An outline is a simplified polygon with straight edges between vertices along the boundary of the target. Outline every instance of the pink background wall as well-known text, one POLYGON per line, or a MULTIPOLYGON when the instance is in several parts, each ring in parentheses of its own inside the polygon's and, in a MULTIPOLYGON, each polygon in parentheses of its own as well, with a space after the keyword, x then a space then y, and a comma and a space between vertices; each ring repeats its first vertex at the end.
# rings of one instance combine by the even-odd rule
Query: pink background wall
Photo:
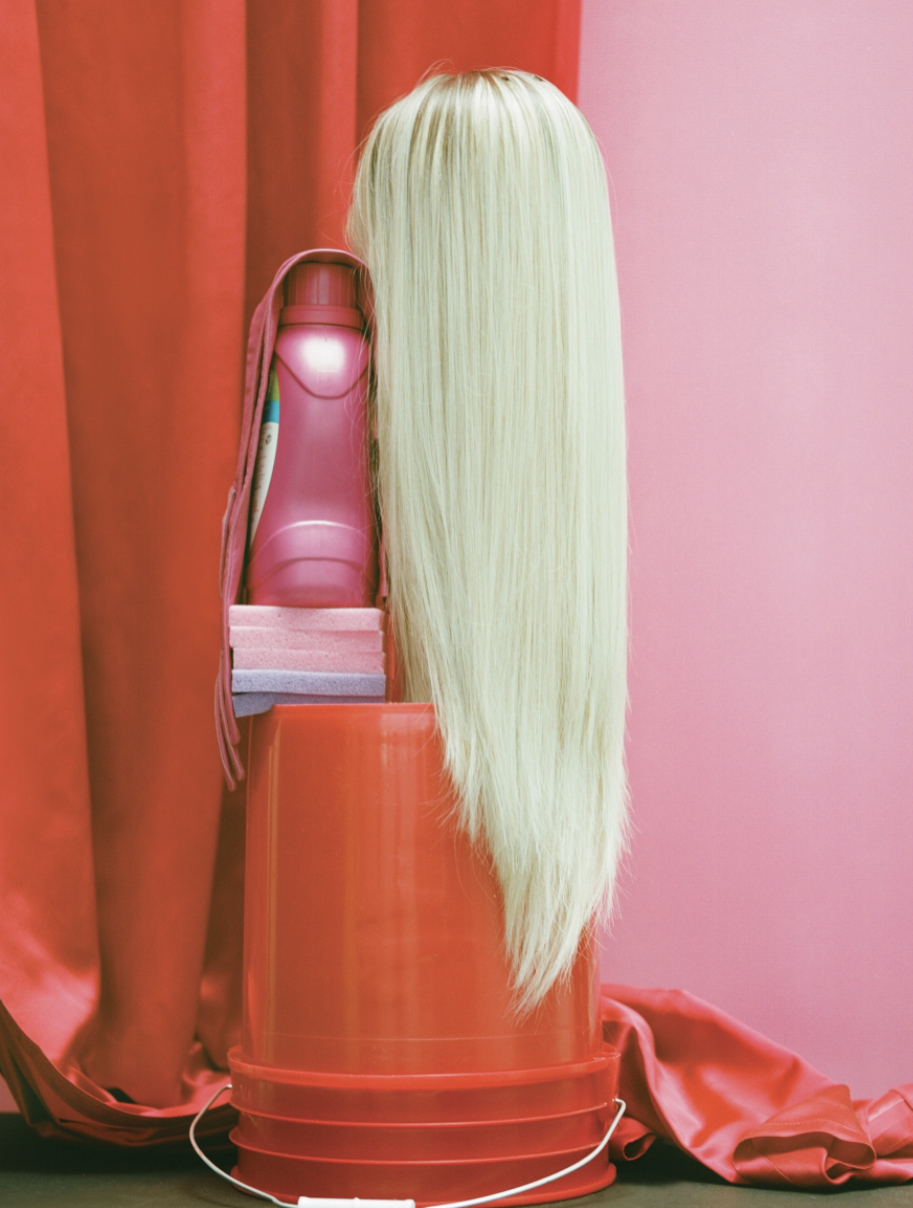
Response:
POLYGON ((605 980, 688 988, 796 1051, 861 1096, 913 1079, 913 547, 913 7, 904 0, 611 0, 584 0, 580 103, 603 146, 610 174, 618 255, 629 411, 632 597, 630 768, 636 831, 623 882, 619 916, 602 956, 605 980))

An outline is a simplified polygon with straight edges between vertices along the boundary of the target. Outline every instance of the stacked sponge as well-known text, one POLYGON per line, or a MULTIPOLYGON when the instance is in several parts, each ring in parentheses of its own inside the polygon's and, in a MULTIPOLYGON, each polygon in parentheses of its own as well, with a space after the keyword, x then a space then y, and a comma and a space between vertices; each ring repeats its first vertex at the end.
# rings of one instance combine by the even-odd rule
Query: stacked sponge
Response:
POLYGON ((379 608, 313 609, 271 606, 235 605, 229 611, 229 642, 232 652, 232 696, 236 718, 266 712, 273 704, 340 703, 370 703, 386 699, 386 616, 379 608))

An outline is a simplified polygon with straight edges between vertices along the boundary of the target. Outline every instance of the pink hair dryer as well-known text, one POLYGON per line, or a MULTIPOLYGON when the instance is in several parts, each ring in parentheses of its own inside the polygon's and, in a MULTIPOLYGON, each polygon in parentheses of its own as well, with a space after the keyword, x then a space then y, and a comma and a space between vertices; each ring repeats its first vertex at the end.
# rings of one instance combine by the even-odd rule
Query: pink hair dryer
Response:
POLYGON ((377 537, 369 461, 366 406, 369 354, 364 315, 358 305, 356 270, 340 256, 339 262, 307 260, 292 268, 285 281, 285 305, 281 311, 263 414, 251 502, 247 584, 249 604, 313 608, 374 606, 378 575, 377 537))

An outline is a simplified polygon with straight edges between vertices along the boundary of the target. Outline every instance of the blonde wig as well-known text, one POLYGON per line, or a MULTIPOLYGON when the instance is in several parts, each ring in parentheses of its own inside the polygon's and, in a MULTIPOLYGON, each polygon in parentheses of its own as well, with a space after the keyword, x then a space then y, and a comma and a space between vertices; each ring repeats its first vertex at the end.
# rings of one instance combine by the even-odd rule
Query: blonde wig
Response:
POLYGON ((362 151, 349 218, 349 241, 368 266, 374 290, 378 489, 390 576, 390 606, 408 701, 433 701, 463 822, 472 836, 486 841, 503 893, 506 941, 521 1008, 531 1008, 572 965, 582 936, 608 906, 625 835, 626 793, 623 748, 626 699, 626 476, 620 326, 606 176, 596 141, 579 111, 550 83, 522 72, 490 70, 430 78, 380 116, 362 151))

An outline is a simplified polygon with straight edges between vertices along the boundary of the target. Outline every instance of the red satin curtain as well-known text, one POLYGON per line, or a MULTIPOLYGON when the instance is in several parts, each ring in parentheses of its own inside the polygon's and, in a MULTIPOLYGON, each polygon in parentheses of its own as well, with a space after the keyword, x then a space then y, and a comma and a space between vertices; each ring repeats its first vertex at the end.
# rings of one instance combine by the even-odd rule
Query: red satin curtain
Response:
POLYGON ((185 1135, 187 1112, 219 1078, 239 1024, 244 793, 224 794, 213 728, 212 695, 219 648, 218 566, 221 518, 236 459, 245 324, 280 261, 309 245, 340 245, 357 145, 375 115, 433 67, 513 66, 535 71, 575 94, 579 33, 579 0, 263 0, 0 0, 0 417, 0 572, 2 576, 0 866, 0 1067, 28 1119, 45 1132, 89 1135, 136 1145, 185 1135))

